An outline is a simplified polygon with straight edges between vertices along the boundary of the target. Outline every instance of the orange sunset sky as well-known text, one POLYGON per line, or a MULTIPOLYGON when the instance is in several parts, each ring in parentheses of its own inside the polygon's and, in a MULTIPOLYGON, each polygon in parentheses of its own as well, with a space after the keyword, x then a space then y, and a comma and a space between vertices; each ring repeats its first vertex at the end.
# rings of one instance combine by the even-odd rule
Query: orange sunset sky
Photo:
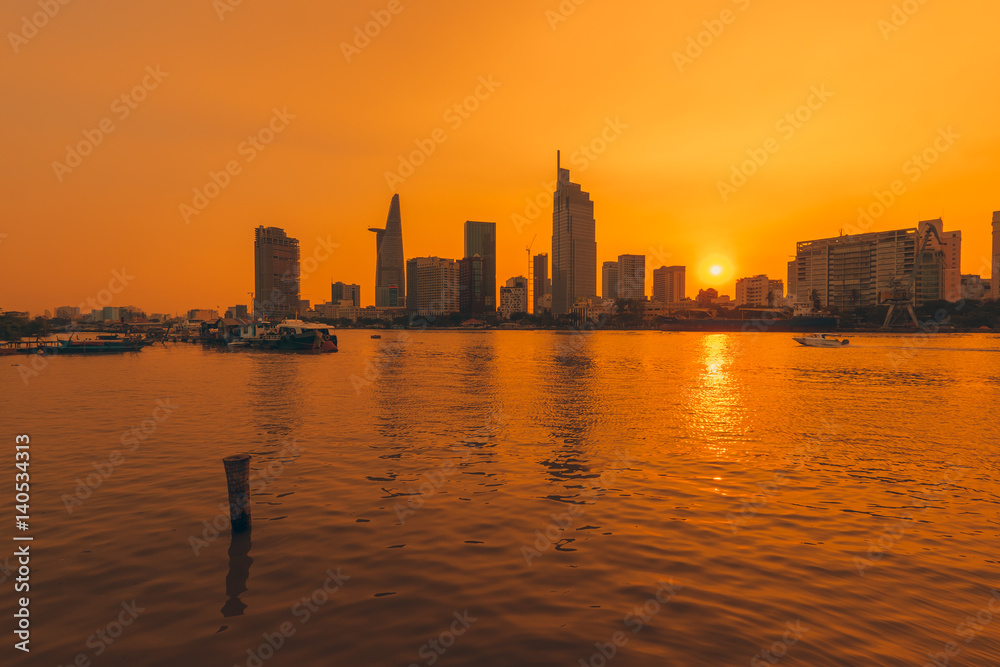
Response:
POLYGON ((246 304, 253 286, 253 227, 280 226, 300 240, 303 259, 314 254, 318 237, 339 245, 302 283, 302 298, 326 302, 331 279, 361 283, 363 306, 373 302, 375 240, 367 228, 384 224, 392 192, 385 176, 434 132, 445 141, 395 189, 401 196, 405 256, 462 257, 462 222, 487 219, 498 224, 498 283, 527 271, 525 247, 537 232, 533 253, 550 250, 551 206, 518 230, 512 216, 530 214, 526 201, 552 189, 556 150, 596 203, 598 264, 624 253, 646 253, 648 271, 664 263, 688 265, 688 296, 709 285, 732 295, 735 277, 764 273, 783 279, 797 240, 835 236, 898 179, 901 193, 870 230, 911 227, 920 219, 943 217, 946 229, 963 231, 963 273, 987 273, 991 216, 1000 206, 1000 87, 1000 6, 995 2, 704 0, 679 2, 518 0, 490 3, 420 0, 321 1, 207 0, 5 0, 0 7, 3 220, 0 224, 0 308, 38 312, 95 297, 123 267, 132 278, 111 305, 137 305, 151 313, 246 304), (196 215, 183 215, 199 190, 232 161, 238 174, 196 215), (763 150, 768 160, 737 189, 720 193, 733 168, 763 150), (275 108, 292 116, 260 151, 243 142, 271 123, 275 108), (619 124, 601 153, 585 159, 579 148, 599 138, 610 120, 619 124), (361 48, 344 49, 374 16, 387 23, 361 48), (84 131, 101 140, 76 161, 66 149, 86 141, 84 131), (464 119, 450 109, 478 91, 481 97, 464 119), (923 168, 910 161, 925 152, 937 159, 923 168), (717 279, 706 272, 712 262, 726 267, 717 279), (779 121, 799 110, 805 122, 779 121))

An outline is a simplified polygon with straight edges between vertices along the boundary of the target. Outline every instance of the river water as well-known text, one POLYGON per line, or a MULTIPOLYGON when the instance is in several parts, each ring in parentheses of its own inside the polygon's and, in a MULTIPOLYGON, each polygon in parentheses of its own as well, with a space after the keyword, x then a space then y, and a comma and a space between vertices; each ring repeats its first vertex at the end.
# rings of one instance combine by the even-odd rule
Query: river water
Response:
MULTIPOLYGON (((998 563, 1000 339, 993 335, 859 336, 843 349, 802 348, 786 334, 491 332, 391 332, 340 331, 340 353, 320 356, 210 349, 188 344, 157 345, 136 354, 99 358, 5 358, 0 369, 7 476, 13 476, 13 435, 31 437, 31 654, 15 652, 9 628, 1 664, 50 665, 594 665, 924 665, 936 654, 949 665, 1000 665, 1000 567, 998 563), (253 529, 233 539, 220 506, 227 500, 222 458, 241 451, 253 454, 253 529)), ((6 578, 2 600, 8 626, 13 612, 12 580, 6 578)), ((4 484, 0 515, 14 515, 12 486, 4 484)))

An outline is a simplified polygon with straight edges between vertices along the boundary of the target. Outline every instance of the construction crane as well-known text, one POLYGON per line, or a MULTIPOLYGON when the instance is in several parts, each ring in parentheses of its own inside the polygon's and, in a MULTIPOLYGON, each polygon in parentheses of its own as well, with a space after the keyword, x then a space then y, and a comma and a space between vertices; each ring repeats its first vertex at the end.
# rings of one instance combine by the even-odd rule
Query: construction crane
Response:
POLYGON ((897 308, 905 308, 914 324, 919 327, 919 323, 914 309, 915 301, 914 287, 916 282, 917 274, 921 264, 922 254, 930 240, 932 233, 940 246, 942 242, 935 225, 927 225, 926 231, 920 240, 918 248, 914 256, 914 262, 912 272, 905 286, 900 279, 895 277, 890 281, 888 290, 879 293, 879 305, 888 305, 888 310, 882 328, 887 328, 893 323, 893 316, 897 308))
POLYGON ((533 263, 531 253, 531 249, 537 236, 537 232, 533 237, 530 243, 526 246, 526 250, 528 259, 528 267, 526 292, 527 298, 527 314, 533 314, 535 310, 535 305, 533 299, 533 263))

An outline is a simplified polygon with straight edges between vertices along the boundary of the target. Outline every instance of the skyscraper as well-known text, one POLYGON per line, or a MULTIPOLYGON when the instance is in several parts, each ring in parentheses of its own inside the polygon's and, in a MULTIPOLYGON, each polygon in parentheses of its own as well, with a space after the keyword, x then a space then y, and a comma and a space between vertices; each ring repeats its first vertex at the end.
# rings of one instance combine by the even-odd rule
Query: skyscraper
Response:
POLYGON ((603 299, 610 299, 614 300, 619 298, 619 266, 617 261, 605 261, 602 265, 602 291, 601 295, 603 299))
POLYGON ((375 307, 402 307, 405 293, 406 271, 403 249, 399 195, 394 193, 391 203, 385 228, 369 228, 369 231, 376 232, 376 252, 375 307))
POLYGON ((645 255, 621 255, 618 259, 618 290, 619 298, 633 300, 643 300, 645 296, 645 255))
POLYGON ((542 253, 534 256, 533 261, 533 297, 534 303, 530 305, 531 313, 540 313, 539 300, 551 292, 551 286, 548 274, 548 253, 542 253))
POLYGON ((484 260, 479 254, 459 260, 459 309, 462 314, 479 315, 485 311, 484 274, 484 260))
POLYGON ((932 236, 928 248, 942 251, 944 255, 943 278, 943 298, 948 301, 955 302, 961 300, 961 231, 944 231, 943 222, 941 218, 932 220, 922 221, 918 224, 918 238, 924 238, 927 226, 934 226, 938 234, 939 242, 932 236))
POLYGON ((466 221, 464 228, 464 235, 465 257, 472 257, 478 255, 483 258, 485 306, 487 311, 495 311, 497 306, 496 275, 496 223, 488 222, 466 221))
POLYGON ((681 301, 686 297, 685 276, 685 266, 664 266, 653 271, 653 300, 665 304, 673 304, 681 301))
POLYGON ((576 299, 596 296, 597 269, 594 206, 589 194, 582 190, 581 186, 570 181, 570 171, 560 167, 560 155, 557 151, 557 187, 554 194, 552 248, 552 309, 554 314, 567 314, 576 299))
POLYGON ((356 307, 361 307, 360 285, 354 284, 346 284, 342 282, 336 282, 331 284, 331 302, 336 302, 348 300, 356 307))
POLYGON ((994 301, 1000 299, 1000 211, 993 212, 992 231, 992 264, 990 281, 991 289, 991 297, 994 301))
POLYGON ((408 260, 406 264, 409 287, 406 297, 406 306, 408 310, 415 311, 423 315, 438 315, 459 312, 459 266, 455 260, 436 257, 421 257, 408 260))
POLYGON ((282 228, 258 226, 255 231, 255 279, 254 312, 256 316, 266 318, 293 316, 300 307, 300 253, 298 239, 287 236, 282 228))

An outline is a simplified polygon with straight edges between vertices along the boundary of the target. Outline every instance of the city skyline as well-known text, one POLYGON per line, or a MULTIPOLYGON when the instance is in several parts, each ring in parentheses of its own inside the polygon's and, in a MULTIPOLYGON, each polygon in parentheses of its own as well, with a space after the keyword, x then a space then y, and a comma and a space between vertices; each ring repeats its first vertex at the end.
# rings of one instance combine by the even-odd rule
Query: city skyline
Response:
MULTIPOLYGON (((9 156, 2 168, 10 220, 0 230, 0 286, 23 284, 0 289, 0 307, 35 312, 95 296, 123 266, 136 276, 120 299, 171 313, 202 301, 218 305, 244 300, 252 259, 246 252, 219 253, 253 225, 284 227, 300 239, 304 259, 324 240, 339 246, 320 270, 302 279, 301 296, 316 303, 326 295, 330 277, 361 285, 367 300, 374 294, 367 226, 381 221, 393 190, 406 199, 407 255, 461 257, 461 238, 438 244, 443 229, 470 219, 498 222, 497 279, 524 272, 524 247, 550 222, 551 148, 562 147, 565 164, 598 202, 598 259, 645 252, 651 265, 687 264, 690 291, 761 273, 780 276, 798 239, 832 237, 870 214, 874 232, 939 218, 963 233, 963 274, 981 274, 990 261, 989 213, 998 209, 993 187, 1000 169, 986 157, 1000 153, 994 89, 972 83, 975 73, 1000 64, 1000 50, 989 31, 996 8, 976 1, 949 8, 927 4, 898 31, 882 31, 892 7, 844 1, 835 13, 788 4, 732 6, 738 18, 690 63, 677 58, 720 12, 713 3, 638 3, 629 38, 604 34, 622 10, 587 3, 553 28, 541 3, 513 2, 503 9, 454 5, 454 19, 410 7, 349 62, 335 47, 371 18, 367 7, 303 3, 304 27, 271 35, 278 52, 310 54, 287 68, 270 53, 249 49, 259 31, 278 24, 277 9, 242 4, 222 22, 209 7, 181 4, 168 20, 201 26, 207 41, 193 42, 146 35, 143 27, 160 20, 160 7, 134 7, 113 26, 88 13, 65 11, 14 53, 0 77, 12 98, 28 101, 3 108, 9 156), (236 57, 219 60, 213 73, 202 72, 207 44, 225 44, 236 57), (92 69, 67 77, 60 65, 83 54, 95 59, 92 69), (566 62, 558 81, 539 72, 537 62, 566 62), (490 36, 454 29, 469 22, 489 21, 490 36), (432 86, 415 85, 419 71, 440 72, 432 86), (702 267, 723 261, 726 275, 712 276, 702 267), (749 165, 771 138, 779 148, 749 165), (500 45, 527 40, 530 51, 509 50, 500 45), (115 128, 109 135, 97 131, 105 117, 115 128), (135 90, 142 100, 124 104, 119 99, 135 90), (331 47, 336 67, 319 64, 331 47), (722 200, 720 181, 736 189, 722 200), (427 48, 438 37, 450 47, 427 48), (102 46, 115 43, 114 59, 102 46)), ((38 4, 11 2, 0 15, 12 32, 38 4)), ((552 252, 538 240, 532 252, 552 252)))

